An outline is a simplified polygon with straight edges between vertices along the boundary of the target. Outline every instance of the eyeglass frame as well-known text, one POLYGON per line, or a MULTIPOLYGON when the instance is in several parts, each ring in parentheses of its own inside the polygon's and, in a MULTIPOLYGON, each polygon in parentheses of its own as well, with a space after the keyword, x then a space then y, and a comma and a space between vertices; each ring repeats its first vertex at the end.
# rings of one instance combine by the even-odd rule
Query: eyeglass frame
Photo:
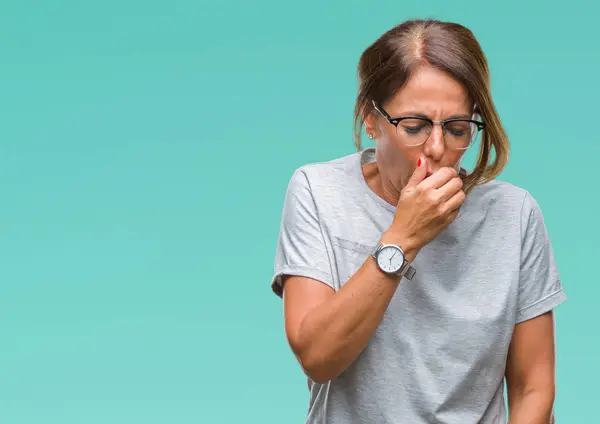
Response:
MULTIPOLYGON (((372 103, 374 108, 391 124, 397 129, 400 122, 407 119, 417 119, 429 122, 432 128, 437 124, 441 126, 444 136, 446 132, 445 124, 449 122, 470 122, 476 125, 478 132, 484 130, 486 126, 484 122, 472 119, 458 118, 451 118, 446 120, 436 121, 423 116, 413 116, 391 117, 380 104, 373 100, 372 103)), ((416 147, 425 144, 432 133, 429 133, 422 143, 411 145, 407 145, 407 147, 416 147)), ((468 146, 461 148, 455 147, 456 150, 467 150, 472 145, 474 137, 473 136, 468 146)))

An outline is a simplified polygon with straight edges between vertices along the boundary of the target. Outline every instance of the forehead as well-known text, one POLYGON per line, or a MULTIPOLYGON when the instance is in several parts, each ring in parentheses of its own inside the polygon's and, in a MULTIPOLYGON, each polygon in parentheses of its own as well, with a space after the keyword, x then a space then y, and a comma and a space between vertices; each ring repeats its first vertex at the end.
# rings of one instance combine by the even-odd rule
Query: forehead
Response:
POLYGON ((444 114, 463 114, 471 112, 472 106, 467 89, 459 82, 445 72, 429 66, 424 66, 415 71, 404 86, 389 100, 388 113, 401 113, 408 110, 438 116, 444 114))

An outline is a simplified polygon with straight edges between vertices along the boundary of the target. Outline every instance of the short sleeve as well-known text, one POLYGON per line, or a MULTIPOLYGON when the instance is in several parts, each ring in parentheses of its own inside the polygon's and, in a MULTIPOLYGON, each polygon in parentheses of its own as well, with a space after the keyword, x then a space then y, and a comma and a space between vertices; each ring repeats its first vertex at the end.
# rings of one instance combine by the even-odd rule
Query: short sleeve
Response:
POLYGON ((555 260, 552 246, 540 207, 533 197, 526 192, 522 208, 521 221, 521 257, 518 302, 516 321, 518 323, 534 318, 555 308, 566 300, 555 260))
POLYGON ((295 171, 288 185, 284 201, 275 257, 275 271, 271 284, 272 289, 280 298, 283 292, 282 279, 284 275, 302 276, 318 280, 334 288, 331 273, 331 268, 316 205, 306 173, 301 168, 295 171))

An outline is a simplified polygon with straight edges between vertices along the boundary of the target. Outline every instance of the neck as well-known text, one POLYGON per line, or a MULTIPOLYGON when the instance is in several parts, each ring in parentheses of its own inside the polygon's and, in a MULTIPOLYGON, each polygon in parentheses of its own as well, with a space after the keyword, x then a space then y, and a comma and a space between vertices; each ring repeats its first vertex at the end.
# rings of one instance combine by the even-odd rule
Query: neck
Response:
POLYGON ((391 183, 391 181, 381 174, 376 162, 372 162, 363 165, 363 173, 366 183, 371 189, 376 194, 388 203, 395 207, 397 204, 403 187, 398 187, 391 183))

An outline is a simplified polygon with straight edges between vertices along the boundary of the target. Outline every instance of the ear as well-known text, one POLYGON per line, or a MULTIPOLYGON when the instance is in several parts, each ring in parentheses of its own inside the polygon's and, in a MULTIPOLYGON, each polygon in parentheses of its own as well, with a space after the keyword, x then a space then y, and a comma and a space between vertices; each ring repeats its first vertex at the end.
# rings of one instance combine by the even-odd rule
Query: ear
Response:
POLYGON ((375 115, 372 111, 371 113, 364 117, 364 125, 365 131, 368 136, 372 135, 373 140, 374 139, 378 138, 377 124, 377 120, 375 115))

